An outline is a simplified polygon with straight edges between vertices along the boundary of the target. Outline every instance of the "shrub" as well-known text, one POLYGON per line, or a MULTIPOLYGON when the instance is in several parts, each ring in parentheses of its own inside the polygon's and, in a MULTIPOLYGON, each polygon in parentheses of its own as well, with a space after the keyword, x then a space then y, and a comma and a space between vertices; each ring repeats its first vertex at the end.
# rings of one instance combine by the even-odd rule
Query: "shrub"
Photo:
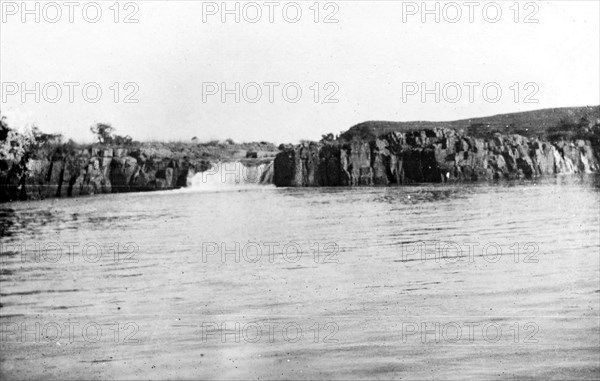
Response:
POLYGON ((115 130, 110 124, 102 123, 98 123, 95 125, 90 127, 90 131, 95 134, 99 142, 103 144, 110 144, 113 139, 112 135, 115 130))

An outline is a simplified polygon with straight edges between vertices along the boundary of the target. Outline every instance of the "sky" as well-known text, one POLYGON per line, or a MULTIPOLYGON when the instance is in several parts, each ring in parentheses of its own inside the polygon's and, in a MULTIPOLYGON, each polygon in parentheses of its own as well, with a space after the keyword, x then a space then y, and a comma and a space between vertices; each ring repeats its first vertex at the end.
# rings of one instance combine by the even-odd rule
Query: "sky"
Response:
POLYGON ((296 142, 302 139, 319 140, 323 134, 340 132, 366 120, 412 121, 417 120, 452 120, 553 107, 600 105, 600 1, 483 2, 327 1, 265 2, 147 1, 47 2, 28 1, 24 10, 22 2, 1 1, 0 80, 2 87, 1 111, 15 129, 36 125, 46 132, 59 133, 82 143, 94 139, 88 128, 98 122, 113 124, 119 134, 132 136, 135 140, 188 141, 194 136, 201 140, 232 138, 236 141, 296 142))

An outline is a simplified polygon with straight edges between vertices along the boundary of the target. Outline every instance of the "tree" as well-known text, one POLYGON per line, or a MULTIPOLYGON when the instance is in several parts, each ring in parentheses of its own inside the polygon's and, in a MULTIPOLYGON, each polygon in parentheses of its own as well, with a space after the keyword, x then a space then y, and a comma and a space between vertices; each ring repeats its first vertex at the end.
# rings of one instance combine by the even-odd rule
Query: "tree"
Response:
POLYGON ((6 117, 0 114, 0 160, 8 160, 18 162, 26 162, 30 152, 32 144, 32 137, 28 134, 20 134, 17 130, 11 129, 6 121, 6 117))
POLYGON ((103 144, 108 144, 112 143, 113 139, 112 135, 116 129, 109 124, 102 123, 98 123, 90 128, 91 132, 96 135, 99 142, 103 144))
POLYGON ((335 137, 333 133, 329 133, 327 134, 322 136, 321 142, 331 142, 335 140, 335 137))

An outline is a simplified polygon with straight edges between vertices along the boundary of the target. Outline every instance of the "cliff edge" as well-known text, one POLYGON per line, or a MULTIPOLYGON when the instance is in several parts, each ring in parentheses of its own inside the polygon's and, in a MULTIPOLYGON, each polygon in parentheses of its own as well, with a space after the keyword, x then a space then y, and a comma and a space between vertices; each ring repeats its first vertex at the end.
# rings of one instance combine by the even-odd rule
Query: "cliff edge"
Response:
POLYGON ((319 142, 310 142, 294 146, 287 146, 276 156, 274 164, 274 184, 281 187, 382 185, 528 178, 557 174, 589 173, 599 171, 600 115, 600 106, 542 110, 451 122, 368 122, 359 124, 342 133, 337 139, 325 138, 319 142))

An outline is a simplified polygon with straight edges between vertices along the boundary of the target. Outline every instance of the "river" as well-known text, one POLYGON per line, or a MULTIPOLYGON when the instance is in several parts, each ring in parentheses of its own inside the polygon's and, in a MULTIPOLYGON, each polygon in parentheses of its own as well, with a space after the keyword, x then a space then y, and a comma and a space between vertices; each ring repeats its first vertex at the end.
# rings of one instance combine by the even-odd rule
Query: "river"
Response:
POLYGON ((0 322, 2 326, 1 378, 34 379, 431 379, 598 379, 600 375, 600 224, 599 177, 563 176, 534 181, 360 188, 277 188, 265 186, 195 188, 164 192, 111 195, 1 204, 2 229, 0 322))

